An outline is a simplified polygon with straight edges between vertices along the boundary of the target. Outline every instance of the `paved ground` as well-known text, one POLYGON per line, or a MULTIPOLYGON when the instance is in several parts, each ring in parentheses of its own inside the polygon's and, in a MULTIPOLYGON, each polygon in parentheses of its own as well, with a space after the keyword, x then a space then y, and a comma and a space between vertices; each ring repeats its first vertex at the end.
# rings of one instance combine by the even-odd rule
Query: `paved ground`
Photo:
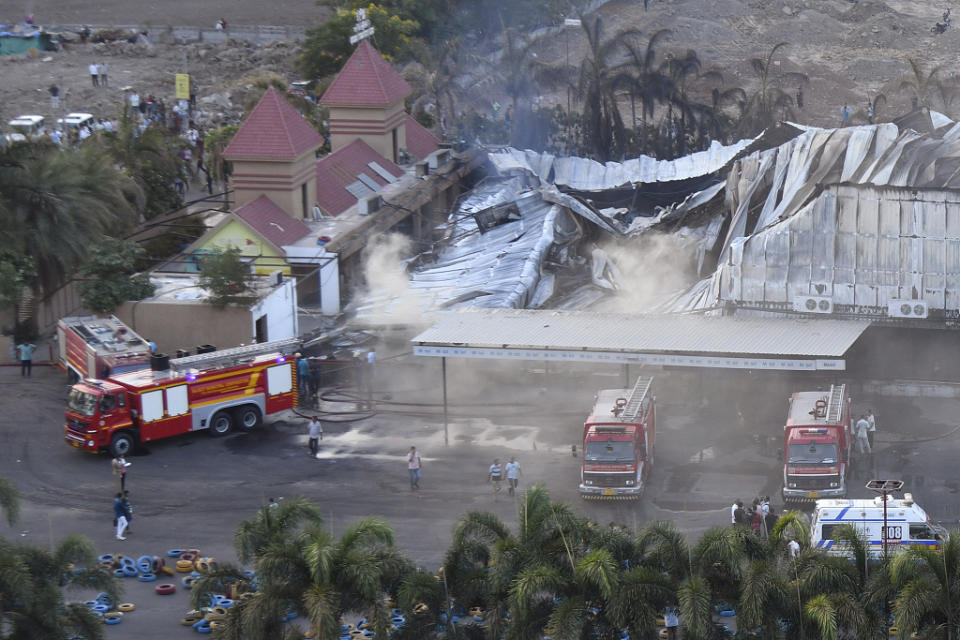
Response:
MULTIPOLYGON (((222 561, 234 558, 230 538, 237 522, 248 517, 270 497, 306 496, 318 502, 335 532, 361 517, 380 514, 391 523, 403 548, 421 565, 433 571, 442 561, 454 521, 468 509, 487 509, 514 524, 515 504, 504 495, 495 501, 484 478, 492 457, 518 456, 524 471, 522 485, 545 482, 555 499, 569 502, 600 523, 614 521, 638 527, 653 519, 670 519, 693 537, 713 525, 725 524, 731 500, 766 493, 777 496, 779 473, 776 459, 755 441, 754 433, 779 434, 790 388, 810 388, 814 382, 754 377, 748 374, 657 374, 658 432, 655 468, 648 497, 640 503, 584 503, 576 495, 579 460, 570 453, 596 389, 623 386, 623 372, 585 368, 546 372, 535 364, 449 361, 451 417, 447 447, 440 413, 440 362, 432 359, 388 358, 390 347, 381 347, 377 387, 399 404, 384 404, 374 418, 328 427, 319 460, 308 456, 302 420, 277 419, 258 432, 215 439, 199 434, 155 443, 132 459, 128 484, 135 509, 134 532, 124 543, 112 539, 111 493, 115 488, 108 457, 85 454, 65 445, 62 438, 62 410, 67 386, 58 369, 36 367, 33 379, 23 380, 13 366, 0 368, 5 419, 0 424, 0 474, 17 483, 26 498, 23 518, 14 529, 0 523, 0 534, 47 547, 72 532, 90 536, 102 553, 163 554, 169 548, 194 547, 222 561), (424 453, 423 491, 412 493, 407 483, 404 454, 412 443, 424 453), (749 423, 742 427, 735 413, 739 403, 749 423)), ((956 523, 954 462, 959 444, 955 436, 883 449, 875 458, 877 476, 904 477, 920 503, 942 519, 956 523)), ((854 395, 858 408, 875 407, 883 439, 916 440, 951 432, 958 402, 948 399, 911 400, 854 395)), ((187 593, 164 597, 153 595, 153 585, 127 581, 125 598, 139 607, 122 625, 108 629, 108 638, 168 638, 179 630, 178 619, 187 608, 187 593)))

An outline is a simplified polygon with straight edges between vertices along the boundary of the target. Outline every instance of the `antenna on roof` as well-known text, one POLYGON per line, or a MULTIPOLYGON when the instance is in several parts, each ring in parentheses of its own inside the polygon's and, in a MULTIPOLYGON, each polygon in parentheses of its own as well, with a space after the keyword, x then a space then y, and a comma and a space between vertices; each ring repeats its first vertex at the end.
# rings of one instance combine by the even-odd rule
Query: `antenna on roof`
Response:
POLYGON ((366 8, 358 8, 356 11, 356 23, 353 28, 354 34, 350 36, 349 40, 351 45, 355 44, 369 37, 373 36, 375 31, 367 17, 366 8))

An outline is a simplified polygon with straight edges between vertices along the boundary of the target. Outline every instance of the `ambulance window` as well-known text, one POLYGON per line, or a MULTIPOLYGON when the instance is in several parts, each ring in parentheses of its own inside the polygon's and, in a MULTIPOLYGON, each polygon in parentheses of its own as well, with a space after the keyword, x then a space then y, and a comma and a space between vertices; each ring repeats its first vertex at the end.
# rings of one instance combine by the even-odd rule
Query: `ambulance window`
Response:
POLYGON ((933 532, 925 525, 910 525, 909 529, 910 539, 915 540, 931 540, 935 539, 933 532))
POLYGON ((268 391, 269 395, 278 395, 292 391, 292 371, 290 363, 280 365, 272 366, 267 369, 267 373, 268 391))
POLYGON ((145 423, 163 418, 163 391, 158 389, 141 394, 141 418, 145 423))
POLYGON ((833 532, 837 525, 831 524, 824 524, 821 528, 821 534, 820 538, 823 540, 833 540, 833 532))
POLYGON ((188 396, 186 384, 167 388, 166 390, 167 412, 169 416, 176 416, 186 414, 189 410, 188 396))

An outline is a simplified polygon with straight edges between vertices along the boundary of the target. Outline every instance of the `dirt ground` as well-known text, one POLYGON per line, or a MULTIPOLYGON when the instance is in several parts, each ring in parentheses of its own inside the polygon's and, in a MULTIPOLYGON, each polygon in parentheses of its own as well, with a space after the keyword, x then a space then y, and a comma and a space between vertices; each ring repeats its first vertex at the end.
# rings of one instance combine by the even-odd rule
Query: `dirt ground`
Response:
POLYGON ((184 0, 169 0, 128 2, 121 0, 99 0, 94 3, 84 0, 1 0, 0 5, 0 22, 21 21, 32 11, 38 24, 146 25, 155 27, 163 25, 213 26, 218 19, 225 19, 229 24, 244 25, 311 25, 321 19, 324 10, 313 0, 273 0, 267 3, 249 1, 241 2, 211 2, 184 0))
MULTIPOLYGON (((882 92, 887 102, 878 109, 877 120, 889 119, 907 110, 911 94, 900 89, 900 81, 909 68, 908 58, 918 60, 926 71, 943 64, 939 78, 946 79, 954 74, 948 56, 960 43, 960 30, 953 28, 938 36, 930 30, 946 8, 957 2, 920 3, 903 0, 861 0, 855 4, 847 0, 650 0, 648 11, 639 0, 614 0, 601 9, 607 36, 622 28, 636 28, 643 34, 641 41, 659 29, 671 29, 671 37, 661 46, 660 55, 694 49, 703 63, 703 70, 721 70, 727 86, 750 87, 756 78, 748 63, 751 57, 764 57, 776 43, 788 43, 774 59, 773 71, 802 71, 810 77, 804 88, 806 106, 795 114, 799 123, 836 127, 844 102, 854 109, 854 120, 864 119, 866 102, 882 92)), ((26 112, 52 116, 47 89, 55 81, 68 91, 63 111, 88 111, 97 116, 112 116, 122 99, 120 87, 132 86, 142 94, 172 99, 175 72, 190 71, 201 101, 205 97, 221 106, 208 103, 208 110, 216 112, 215 121, 239 117, 239 109, 224 109, 224 92, 243 84, 243 79, 260 70, 275 71, 296 79, 295 60, 299 50, 294 42, 259 46, 238 42, 191 44, 165 44, 159 37, 155 46, 74 44, 61 53, 0 58, 2 121, 26 112), (93 89, 85 66, 105 60, 111 67, 111 88, 93 89)), ((44 0, 0 1, 0 21, 21 20, 26 10, 35 12, 38 23, 101 23, 145 25, 155 34, 166 24, 209 26, 222 16, 232 24, 312 25, 323 19, 313 0, 278 0, 272 3, 239 2, 231 4, 160 0, 146 4, 104 0, 93 8, 88 2, 44 0)), ((536 52, 541 60, 575 62, 587 51, 583 33, 574 26, 562 34, 544 37, 536 52)), ((483 95, 464 95, 461 106, 486 111, 493 99, 504 101, 494 85, 479 81, 472 84, 483 87, 483 95)), ((564 101, 560 95, 543 95, 542 102, 564 101)), ((793 95, 796 88, 792 84, 784 87, 793 95)), ((946 110, 938 99, 933 107, 946 110)))

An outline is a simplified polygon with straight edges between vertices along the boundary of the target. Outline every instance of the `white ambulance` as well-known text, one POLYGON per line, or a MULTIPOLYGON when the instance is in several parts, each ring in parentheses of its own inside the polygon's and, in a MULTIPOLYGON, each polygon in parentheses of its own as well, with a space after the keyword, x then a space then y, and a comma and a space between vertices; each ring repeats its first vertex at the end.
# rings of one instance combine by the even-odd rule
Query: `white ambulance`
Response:
POLYGON ((886 535, 883 535, 884 512, 883 499, 879 496, 873 499, 829 499, 816 501, 811 528, 811 546, 829 554, 845 556, 850 555, 848 546, 844 542, 832 539, 834 530, 841 525, 853 525, 867 540, 872 558, 882 557, 884 537, 886 540, 888 554, 894 554, 907 547, 919 545, 937 548, 942 538, 946 536, 946 530, 938 524, 932 523, 924 510, 915 503, 910 493, 905 493, 901 500, 889 495, 887 500, 886 535))

